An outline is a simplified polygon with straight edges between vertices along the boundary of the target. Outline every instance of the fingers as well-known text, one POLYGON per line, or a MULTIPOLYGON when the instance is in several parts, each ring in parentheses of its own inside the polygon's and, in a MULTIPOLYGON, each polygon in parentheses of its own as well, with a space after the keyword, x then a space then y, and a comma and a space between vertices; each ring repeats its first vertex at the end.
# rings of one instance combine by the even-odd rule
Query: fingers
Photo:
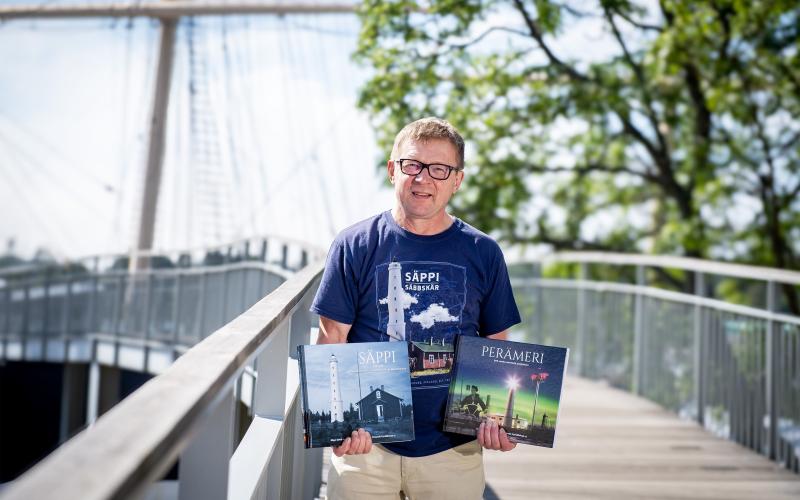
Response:
POLYGON ((351 454, 360 454, 364 453, 364 449, 366 445, 366 438, 364 429, 360 429, 353 431, 351 435, 353 443, 353 448, 351 454))
POLYGON ((371 452, 372 442, 371 435, 362 428, 361 428, 352 432, 350 437, 347 437, 339 447, 332 447, 332 451, 336 456, 340 457, 346 454, 350 455, 363 454, 371 452))
POLYGON ((509 439, 505 430, 500 428, 498 424, 493 420, 489 420, 481 423, 477 431, 477 438, 480 445, 485 448, 494 450, 509 451, 515 448, 516 444, 509 439))
POLYGON ((501 451, 510 451, 516 447, 516 443, 509 440, 506 432, 504 429, 500 429, 499 436, 500 443, 500 447, 501 451))
POLYGON ((362 429, 359 430, 364 432, 365 440, 365 446, 363 454, 364 453, 368 453, 370 452, 372 447, 372 443, 371 434, 367 432, 362 429))
POLYGON ((347 437, 339 447, 335 446, 331 448, 333 452, 338 458, 349 452, 351 445, 351 438, 347 437))
POLYGON ((490 444, 491 449, 497 450, 500 449, 499 431, 499 427, 496 422, 492 421, 490 432, 491 441, 490 444))

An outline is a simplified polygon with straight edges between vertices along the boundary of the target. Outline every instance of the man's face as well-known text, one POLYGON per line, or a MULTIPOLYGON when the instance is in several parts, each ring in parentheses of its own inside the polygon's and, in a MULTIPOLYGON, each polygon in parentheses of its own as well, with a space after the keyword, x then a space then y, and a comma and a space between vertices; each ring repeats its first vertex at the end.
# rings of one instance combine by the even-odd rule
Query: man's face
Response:
POLYGON ((463 178, 463 171, 452 171, 449 177, 443 181, 431 178, 428 169, 424 169, 418 174, 414 176, 404 174, 401 170, 399 162, 391 161, 398 159, 414 159, 426 164, 438 163, 454 167, 458 166, 458 155, 455 146, 445 140, 438 139, 422 142, 407 140, 401 144, 396 158, 391 159, 386 163, 390 179, 394 186, 396 199, 405 213, 406 217, 418 219, 432 219, 442 216, 449 200, 460 185, 463 178))

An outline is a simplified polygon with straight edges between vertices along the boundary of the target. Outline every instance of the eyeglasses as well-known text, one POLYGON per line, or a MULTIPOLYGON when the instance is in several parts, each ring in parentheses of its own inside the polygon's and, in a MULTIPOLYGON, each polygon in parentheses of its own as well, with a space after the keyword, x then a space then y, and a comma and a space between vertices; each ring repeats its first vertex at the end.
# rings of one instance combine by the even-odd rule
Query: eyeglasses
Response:
POLYGON ((452 171, 457 171, 462 169, 442 164, 426 164, 416 160, 410 159, 393 160, 399 164, 402 172, 407 175, 414 176, 419 175, 423 169, 427 169, 431 178, 438 180, 444 180, 448 179, 452 171))

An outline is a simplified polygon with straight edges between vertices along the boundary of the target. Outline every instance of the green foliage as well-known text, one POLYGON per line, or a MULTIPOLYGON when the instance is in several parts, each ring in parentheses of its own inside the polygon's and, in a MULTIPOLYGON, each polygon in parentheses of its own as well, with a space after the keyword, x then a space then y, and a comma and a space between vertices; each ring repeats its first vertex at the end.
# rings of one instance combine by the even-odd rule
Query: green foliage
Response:
POLYGON ((550 245, 557 250, 566 248, 641 251, 736 260, 797 269, 800 234, 800 35, 800 8, 792 1, 749 2, 742 0, 691 1, 663 0, 657 5, 623 0, 588 2, 469 0, 365 0, 359 10, 363 25, 355 58, 375 71, 360 93, 359 106, 371 113, 383 147, 388 152, 395 134, 405 123, 426 115, 443 116, 455 124, 471 144, 465 187, 453 201, 456 214, 508 242, 550 245), (581 38, 575 33, 593 26, 602 28, 603 37, 576 52, 569 44, 581 38))

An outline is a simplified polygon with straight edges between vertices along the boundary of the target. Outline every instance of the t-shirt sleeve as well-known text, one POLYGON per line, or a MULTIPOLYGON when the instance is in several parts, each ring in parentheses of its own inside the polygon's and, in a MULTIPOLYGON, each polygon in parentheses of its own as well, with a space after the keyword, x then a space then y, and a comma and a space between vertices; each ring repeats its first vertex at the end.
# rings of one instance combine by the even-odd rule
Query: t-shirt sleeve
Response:
POLYGON ((328 254, 326 264, 320 284, 311 307, 312 312, 339 322, 352 325, 355 319, 358 293, 357 283, 352 260, 352 253, 348 249, 345 241, 337 238, 332 244, 328 254))
POLYGON ((487 291, 481 302, 479 325, 479 331, 481 336, 493 335, 521 322, 519 312, 514 298, 507 267, 499 247, 495 247, 495 252, 491 258, 489 267, 486 274, 488 282, 487 291))

